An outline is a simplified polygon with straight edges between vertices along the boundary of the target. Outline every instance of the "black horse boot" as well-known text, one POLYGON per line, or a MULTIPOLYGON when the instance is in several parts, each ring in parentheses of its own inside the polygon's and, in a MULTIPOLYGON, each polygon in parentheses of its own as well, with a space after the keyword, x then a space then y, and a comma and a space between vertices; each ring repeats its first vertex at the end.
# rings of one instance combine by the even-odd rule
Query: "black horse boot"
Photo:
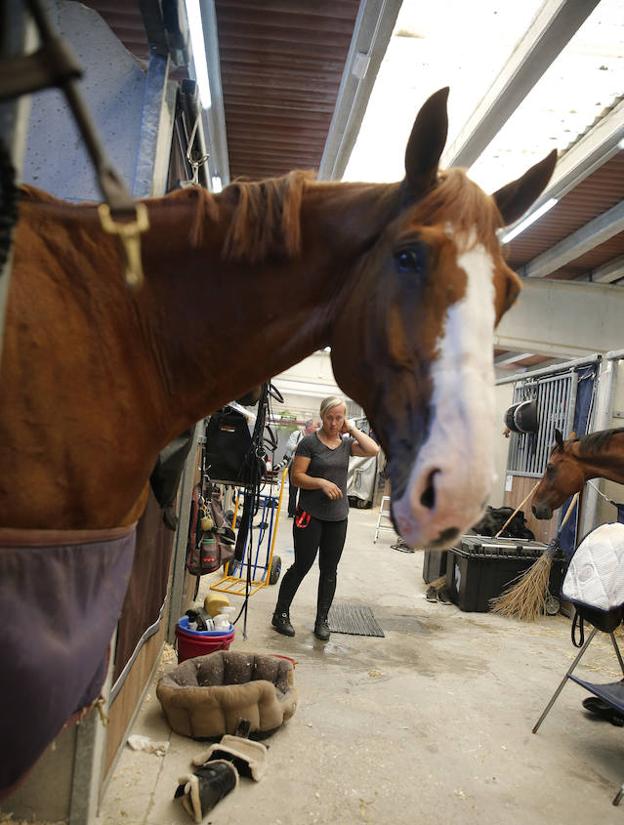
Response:
POLYGON ((290 621, 289 613, 288 609, 281 609, 278 604, 275 609, 272 619, 272 626, 281 634, 290 637, 295 637, 295 630, 290 621))
POLYGON ((181 799, 184 808, 194 818, 196 823, 200 823, 222 798, 232 791, 238 785, 238 773, 235 767, 228 761, 220 760, 207 763, 200 767, 192 774, 180 777, 179 784, 174 796, 181 799))

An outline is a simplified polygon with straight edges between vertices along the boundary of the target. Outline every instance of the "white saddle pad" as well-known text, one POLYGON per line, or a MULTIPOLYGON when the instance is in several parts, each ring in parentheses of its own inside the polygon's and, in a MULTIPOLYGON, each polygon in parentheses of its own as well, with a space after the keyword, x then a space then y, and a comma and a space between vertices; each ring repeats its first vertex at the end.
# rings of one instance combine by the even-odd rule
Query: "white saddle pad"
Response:
POLYGON ((624 604, 624 523, 609 523, 598 527, 586 536, 577 549, 572 559, 564 580, 562 588, 562 596, 572 602, 606 611, 624 604))

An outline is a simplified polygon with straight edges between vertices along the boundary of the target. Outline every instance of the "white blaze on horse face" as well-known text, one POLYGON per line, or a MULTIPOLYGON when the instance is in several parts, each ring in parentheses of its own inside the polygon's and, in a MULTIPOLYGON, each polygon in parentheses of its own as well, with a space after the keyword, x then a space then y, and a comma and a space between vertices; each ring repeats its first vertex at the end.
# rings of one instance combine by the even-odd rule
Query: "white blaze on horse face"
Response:
POLYGON ((457 265, 466 272, 467 282, 465 297, 448 308, 443 334, 438 342, 438 357, 431 365, 432 388, 430 432, 416 459, 405 493, 393 506, 394 517, 403 537, 410 544, 423 546, 437 542, 439 547, 452 544, 455 537, 478 521, 489 496, 494 475, 493 442, 495 431, 493 347, 495 316, 494 264, 491 257, 481 243, 471 246, 469 242, 466 249, 458 250, 457 265))

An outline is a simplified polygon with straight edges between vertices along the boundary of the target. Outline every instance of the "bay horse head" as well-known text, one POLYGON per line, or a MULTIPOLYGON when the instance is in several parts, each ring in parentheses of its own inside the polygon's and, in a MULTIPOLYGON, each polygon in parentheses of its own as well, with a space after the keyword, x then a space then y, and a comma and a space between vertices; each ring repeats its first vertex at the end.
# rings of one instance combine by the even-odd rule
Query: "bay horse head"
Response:
POLYGON ((573 449, 573 445, 579 441, 573 432, 566 441, 559 430, 555 430, 555 444, 551 451, 546 468, 532 499, 532 512, 537 519, 548 520, 552 518, 553 511, 561 507, 570 496, 582 490, 586 480, 582 464, 573 449))
POLYGON ((479 519, 489 497, 494 476, 493 443, 495 437, 493 339, 494 328, 520 291, 520 278, 505 264, 496 230, 519 219, 546 187, 556 163, 555 150, 513 182, 489 197, 459 169, 439 172, 439 161, 447 138, 447 88, 435 93, 419 111, 405 153, 405 177, 398 188, 396 212, 359 258, 357 276, 349 279, 350 288, 333 320, 332 359, 335 375, 342 388, 362 405, 390 460, 393 520, 398 531, 411 546, 445 547, 479 519))

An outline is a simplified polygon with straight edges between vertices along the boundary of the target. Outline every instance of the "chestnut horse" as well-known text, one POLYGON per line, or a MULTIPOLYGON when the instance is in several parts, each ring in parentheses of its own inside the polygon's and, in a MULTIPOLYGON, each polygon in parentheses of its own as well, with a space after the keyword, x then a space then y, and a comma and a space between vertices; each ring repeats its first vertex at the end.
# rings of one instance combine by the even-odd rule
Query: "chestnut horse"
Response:
POLYGON ((131 562, 132 527, 144 508, 149 476, 160 449, 195 422, 317 350, 330 344, 335 375, 343 390, 362 405, 390 460, 394 520, 407 543, 443 547, 480 517, 493 481, 493 329, 518 294, 519 280, 504 262, 495 232, 521 216, 546 186, 555 165, 555 152, 490 198, 460 170, 437 170, 447 135, 446 89, 433 95, 418 114, 406 149, 404 181, 392 185, 316 183, 301 172, 258 183, 234 183, 217 196, 194 188, 147 201, 151 229, 142 237, 145 284, 139 293, 127 291, 118 242, 102 232, 94 206, 71 206, 26 186, 16 231, 0 381, 0 653, 2 658, 0 792, 17 782, 72 713, 96 700, 103 678, 103 658, 118 617, 131 562), (37 609, 36 636, 24 642, 23 630, 37 609))
POLYGON ((555 445, 551 452, 545 472, 533 496, 532 510, 537 519, 551 519, 554 510, 558 509, 573 494, 581 491, 588 479, 603 478, 624 485, 624 427, 595 432, 580 438, 573 434, 565 442, 560 431, 555 431, 555 445))
POLYGON ((334 374, 343 390, 362 405, 390 460, 394 520, 408 544, 444 547, 480 517, 492 485, 494 420, 492 349, 494 327, 515 299, 521 283, 502 258, 496 231, 519 218, 545 188, 557 160, 554 152, 490 198, 460 170, 440 172, 437 166, 447 137, 446 88, 430 97, 418 114, 406 149, 404 181, 393 184, 315 183, 302 173, 257 183, 235 183, 216 196, 195 188, 146 201, 152 228, 143 237, 144 288, 136 295, 125 289, 117 241, 102 233, 94 206, 65 204, 35 189, 25 186, 14 241, 14 260, 0 378, 0 526, 19 528, 106 528, 133 524, 145 505, 147 480, 160 448, 194 422, 320 348, 330 345, 334 374))

